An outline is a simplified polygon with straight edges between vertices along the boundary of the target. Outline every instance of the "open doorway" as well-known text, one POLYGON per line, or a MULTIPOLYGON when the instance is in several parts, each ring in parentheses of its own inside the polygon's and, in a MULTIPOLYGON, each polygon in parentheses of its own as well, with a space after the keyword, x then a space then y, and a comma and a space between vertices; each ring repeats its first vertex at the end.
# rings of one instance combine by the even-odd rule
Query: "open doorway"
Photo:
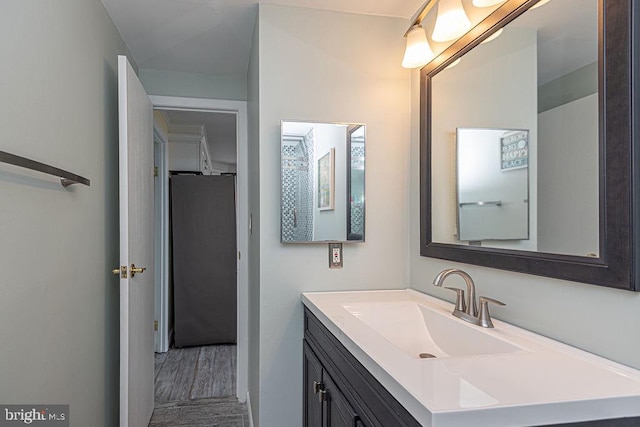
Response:
MULTIPOLYGON (((180 356, 172 359, 195 365, 180 372, 177 366, 164 366, 176 378, 181 377, 195 379, 200 384, 182 385, 196 394, 186 399, 209 397, 232 393, 242 402, 246 399, 247 339, 247 257, 248 233, 245 227, 248 215, 246 152, 246 103, 238 101, 222 101, 150 96, 154 107, 154 139, 156 174, 156 254, 156 318, 157 323, 155 349, 160 368, 167 360, 167 350, 175 343, 180 356), (172 212, 171 208, 172 196, 178 186, 171 187, 172 176, 184 191, 184 182, 193 181, 198 185, 211 181, 224 182, 224 203, 233 205, 231 222, 213 227, 233 228, 233 242, 227 241, 226 257, 220 267, 226 267, 232 274, 233 288, 220 293, 211 287, 187 290, 186 296, 193 299, 185 305, 184 292, 181 303, 176 304, 176 292, 184 291, 175 287, 185 285, 176 282, 176 260, 172 253, 174 229, 170 228, 172 212), (206 309, 197 314, 197 296, 204 293, 221 300, 228 309, 225 319, 207 317, 206 309), (224 369, 226 373, 217 376, 221 381, 203 386, 210 379, 206 372, 193 371, 207 366, 211 369, 224 369), (221 336, 190 336, 215 329, 222 324, 226 325, 221 336), (206 396, 207 390, 215 395, 206 396), (188 318, 177 318, 186 314, 188 318), (207 321, 216 323, 207 325, 207 321)), ((188 213, 199 209, 182 209, 183 225, 193 223, 188 213)), ((185 392, 177 390, 172 393, 174 399, 185 392)), ((182 197, 179 202, 183 207, 186 199, 182 197)), ((207 264, 207 260, 201 260, 198 264, 207 264)), ((184 246, 177 250, 184 253, 184 246)))

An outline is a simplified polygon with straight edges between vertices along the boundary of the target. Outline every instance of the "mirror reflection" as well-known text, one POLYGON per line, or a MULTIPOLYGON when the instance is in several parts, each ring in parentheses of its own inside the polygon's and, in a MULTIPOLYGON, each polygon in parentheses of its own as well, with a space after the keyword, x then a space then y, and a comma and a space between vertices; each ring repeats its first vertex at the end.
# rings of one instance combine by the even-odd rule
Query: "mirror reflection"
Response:
POLYGON ((347 150, 348 159, 348 195, 349 195, 347 215, 347 240, 364 240, 365 190, 365 177, 364 173, 365 169, 365 149, 364 145, 365 141, 365 128, 361 125, 351 125, 348 129, 348 140, 349 146, 347 150))
POLYGON ((597 0, 552 0, 539 7, 530 9, 504 27, 500 35, 476 46, 446 68, 430 76, 431 105, 432 223, 433 242, 597 257, 599 249, 599 190, 598 6, 597 0), (507 145, 506 153, 514 157, 511 167, 504 168, 505 141, 498 140, 510 137, 507 130, 526 132, 526 166, 518 160, 518 146, 507 145), (519 186, 518 214, 507 221, 499 218, 516 205, 507 205, 505 193, 496 192, 501 185, 514 186, 519 186), (471 142, 486 138, 494 141, 486 146, 471 142), (454 165, 458 161, 458 175, 454 165))
POLYGON ((312 122, 283 121, 281 125, 281 241, 285 243, 334 242, 364 242, 365 216, 365 194, 364 190, 365 170, 365 126, 357 124, 321 123, 312 122))
POLYGON ((528 130, 480 129, 458 128, 457 133, 457 183, 458 197, 457 208, 459 240, 472 243, 485 240, 529 240, 528 175, 528 130))

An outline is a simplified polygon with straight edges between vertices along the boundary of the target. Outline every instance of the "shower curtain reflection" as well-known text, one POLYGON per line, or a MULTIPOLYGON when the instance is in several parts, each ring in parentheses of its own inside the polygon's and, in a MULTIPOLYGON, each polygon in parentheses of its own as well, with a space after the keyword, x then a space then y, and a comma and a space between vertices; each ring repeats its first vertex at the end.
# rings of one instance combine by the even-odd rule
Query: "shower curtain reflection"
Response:
POLYGON ((313 190, 314 164, 310 159, 314 159, 313 128, 303 137, 286 137, 283 142, 282 153, 282 181, 283 192, 282 203, 282 241, 313 241, 313 190))

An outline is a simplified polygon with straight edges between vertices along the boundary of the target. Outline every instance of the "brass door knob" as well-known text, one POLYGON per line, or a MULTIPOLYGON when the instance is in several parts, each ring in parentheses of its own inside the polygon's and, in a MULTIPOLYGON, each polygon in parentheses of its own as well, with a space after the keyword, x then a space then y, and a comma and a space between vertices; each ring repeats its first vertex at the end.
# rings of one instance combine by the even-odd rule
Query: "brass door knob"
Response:
POLYGON ((125 279, 127 278, 127 267, 123 265, 119 268, 111 270, 113 274, 116 275, 120 276, 120 278, 125 279))
POLYGON ((144 272, 146 269, 146 267, 136 267, 135 264, 131 264, 130 273, 131 273, 131 277, 134 277, 136 273, 144 273, 144 272))

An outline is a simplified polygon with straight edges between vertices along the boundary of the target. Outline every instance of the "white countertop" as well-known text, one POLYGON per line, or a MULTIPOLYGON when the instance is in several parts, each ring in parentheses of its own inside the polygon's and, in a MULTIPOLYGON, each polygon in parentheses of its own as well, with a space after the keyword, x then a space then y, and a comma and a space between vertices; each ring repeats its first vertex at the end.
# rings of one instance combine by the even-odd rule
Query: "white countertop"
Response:
POLYGON ((442 427, 490 427, 539 425, 640 416, 640 372, 630 368, 527 331, 494 319, 495 329, 481 328, 450 316, 457 321, 481 333, 506 341, 522 349, 513 353, 420 359, 409 355, 348 311, 343 305, 357 303, 412 302, 437 312, 450 314, 453 308, 452 304, 410 289, 383 291, 335 292, 304 293, 301 300, 310 310, 397 400, 424 426, 442 427))

